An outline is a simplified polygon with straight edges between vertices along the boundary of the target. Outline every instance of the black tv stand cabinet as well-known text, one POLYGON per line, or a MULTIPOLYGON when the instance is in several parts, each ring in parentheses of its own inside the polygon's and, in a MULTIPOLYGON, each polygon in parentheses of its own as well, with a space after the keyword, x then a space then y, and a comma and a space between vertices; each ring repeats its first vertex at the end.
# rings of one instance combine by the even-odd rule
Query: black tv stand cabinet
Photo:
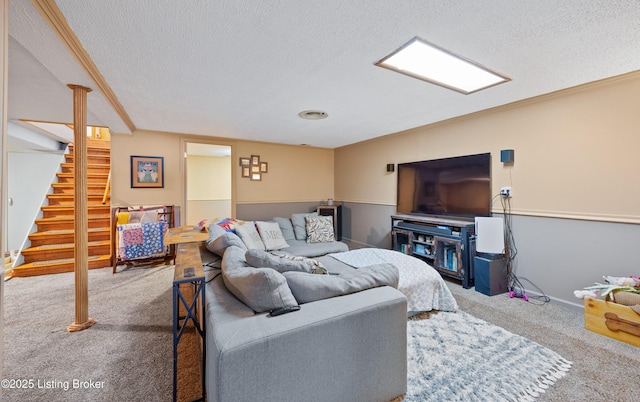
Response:
POLYGON ((442 275, 460 280, 466 290, 474 285, 475 227, 474 222, 465 220, 413 215, 391 215, 392 249, 418 258, 423 260, 433 267, 442 275))

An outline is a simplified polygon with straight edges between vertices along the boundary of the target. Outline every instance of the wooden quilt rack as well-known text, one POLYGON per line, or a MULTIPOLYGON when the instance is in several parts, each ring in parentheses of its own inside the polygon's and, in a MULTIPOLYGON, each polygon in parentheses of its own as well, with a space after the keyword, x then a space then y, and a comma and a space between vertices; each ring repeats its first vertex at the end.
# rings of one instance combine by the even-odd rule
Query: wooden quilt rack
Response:
MULTIPOLYGON (((164 245, 163 252, 156 253, 149 255, 142 255, 129 258, 121 255, 119 247, 119 232, 126 230, 124 225, 129 225, 129 216, 134 215, 138 218, 142 219, 142 222, 134 222, 139 224, 155 222, 165 222, 168 230, 175 227, 175 209, 172 204, 167 206, 160 206, 133 208, 129 207, 117 207, 112 209, 111 226, 113 273, 116 273, 117 265, 126 265, 127 267, 143 265, 148 265, 152 263, 163 261, 165 264, 171 261, 175 261, 175 245, 164 245), (149 216, 156 219, 149 220, 149 216), (145 215, 145 218, 140 218, 145 215)), ((143 236, 142 242, 146 241, 143 236)))

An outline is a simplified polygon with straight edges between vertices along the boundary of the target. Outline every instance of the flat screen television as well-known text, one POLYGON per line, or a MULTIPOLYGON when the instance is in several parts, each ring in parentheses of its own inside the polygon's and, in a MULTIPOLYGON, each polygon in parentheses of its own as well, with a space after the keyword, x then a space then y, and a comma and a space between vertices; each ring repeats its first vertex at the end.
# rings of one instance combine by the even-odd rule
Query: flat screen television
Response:
POLYGON ((490 153, 479 154, 398 164, 397 187, 397 212, 403 214, 412 214, 469 219, 479 216, 491 216, 491 190, 490 153))

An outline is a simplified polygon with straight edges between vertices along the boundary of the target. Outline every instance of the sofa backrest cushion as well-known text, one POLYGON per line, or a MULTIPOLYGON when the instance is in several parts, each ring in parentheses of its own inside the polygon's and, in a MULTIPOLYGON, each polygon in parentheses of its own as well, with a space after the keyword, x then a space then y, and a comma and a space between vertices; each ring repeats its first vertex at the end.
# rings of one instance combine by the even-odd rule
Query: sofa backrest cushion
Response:
POLYGON ((310 273, 319 273, 324 270, 326 273, 326 268, 319 262, 309 258, 274 252, 272 253, 260 250, 247 250, 245 254, 245 258, 248 264, 254 267, 265 267, 274 269, 281 273, 289 271, 298 271, 310 273))
POLYGON ((245 244, 248 249, 254 249, 265 250, 265 246, 256 228, 254 221, 249 221, 242 225, 236 226, 236 232, 240 237, 245 244))
POLYGON ((209 251, 222 257, 226 249, 230 246, 236 246, 246 251, 247 248, 243 241, 234 233, 226 231, 225 229, 216 224, 210 224, 208 229, 209 231, 209 239, 205 242, 205 246, 209 251))
POLYGON ((299 305, 288 286, 286 278, 278 272, 270 268, 255 268, 248 265, 245 259, 245 251, 235 246, 231 246, 225 251, 222 262, 222 274, 225 285, 236 297, 254 311, 258 313, 285 307, 299 305))
POLYGON ((292 271, 283 273, 292 292, 297 301, 301 304, 328 298, 345 295, 380 286, 389 286, 397 288, 399 277, 399 270, 394 266, 387 263, 381 263, 356 269, 353 274, 345 275, 314 275, 302 272, 292 271))
POLYGON ((284 248, 289 247, 289 245, 284 238, 283 234, 278 223, 274 222, 256 221, 256 226, 258 230, 260 237, 264 244, 266 250, 276 250, 284 248))
POLYGON ((290 218, 276 217, 272 219, 279 224, 279 226, 285 240, 285 241, 292 240, 296 239, 294 230, 293 225, 290 218))
POLYGON ((318 216, 317 212, 313 212, 311 213, 304 213, 292 214, 291 219, 292 224, 294 229, 295 238, 298 240, 307 240, 306 223, 306 216, 318 216))

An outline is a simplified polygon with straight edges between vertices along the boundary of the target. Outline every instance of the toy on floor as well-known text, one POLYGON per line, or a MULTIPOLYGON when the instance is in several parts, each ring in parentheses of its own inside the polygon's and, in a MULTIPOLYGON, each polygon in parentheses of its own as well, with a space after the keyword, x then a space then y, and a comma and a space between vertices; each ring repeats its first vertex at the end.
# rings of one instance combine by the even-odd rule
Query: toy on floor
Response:
POLYGON ((622 291, 636 293, 640 294, 640 279, 635 276, 625 277, 603 276, 606 283, 605 284, 597 283, 592 286, 587 287, 582 290, 578 290, 574 291, 574 295, 579 299, 583 299, 586 297, 599 298, 604 300, 613 299, 613 292, 622 291))

